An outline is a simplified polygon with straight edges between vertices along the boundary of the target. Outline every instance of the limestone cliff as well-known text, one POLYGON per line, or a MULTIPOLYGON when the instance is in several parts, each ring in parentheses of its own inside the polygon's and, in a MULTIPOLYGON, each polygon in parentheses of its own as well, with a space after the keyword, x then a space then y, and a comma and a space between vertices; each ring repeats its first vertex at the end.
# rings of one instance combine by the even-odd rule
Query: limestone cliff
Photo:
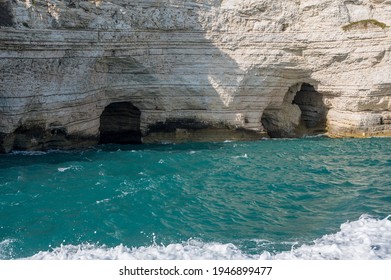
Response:
POLYGON ((322 133, 338 137, 391 136, 391 27, 391 0, 241 0, 135 0, 0 0, 0 152, 6 152, 15 149, 69 148, 109 142, 151 142, 193 140, 258 139, 265 136, 276 137, 292 137, 322 133))

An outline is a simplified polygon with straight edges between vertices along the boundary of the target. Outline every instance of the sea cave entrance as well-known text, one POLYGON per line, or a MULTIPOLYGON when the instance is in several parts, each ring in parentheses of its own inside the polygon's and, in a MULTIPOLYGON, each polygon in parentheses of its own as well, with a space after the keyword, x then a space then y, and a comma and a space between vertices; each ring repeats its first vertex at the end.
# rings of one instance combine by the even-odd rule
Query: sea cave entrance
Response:
POLYGON ((270 106, 265 109, 261 121, 263 126, 270 138, 285 138, 300 137, 304 136, 322 134, 326 132, 327 112, 328 110, 323 101, 323 95, 316 90, 313 85, 306 83, 301 83, 290 87, 281 105, 277 106, 270 106))
POLYGON ((140 110, 136 107, 130 102, 116 102, 108 105, 104 110, 100 118, 100 134, 99 143, 102 144, 112 143, 121 144, 141 144, 140 118, 141 114, 140 110))

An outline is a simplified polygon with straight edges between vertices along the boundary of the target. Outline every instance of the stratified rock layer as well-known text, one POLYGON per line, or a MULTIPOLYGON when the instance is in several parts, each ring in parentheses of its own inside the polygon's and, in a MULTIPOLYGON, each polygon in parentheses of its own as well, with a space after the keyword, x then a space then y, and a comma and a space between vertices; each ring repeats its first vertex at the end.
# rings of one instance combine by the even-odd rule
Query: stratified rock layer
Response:
POLYGON ((0 0, 0 152, 7 152, 13 149, 28 149, 72 148, 92 145, 101 142, 166 142, 240 139, 258 139, 262 137, 292 137, 322 133, 338 137, 391 136, 391 29, 386 27, 360 21, 372 19, 391 26, 391 0, 370 0, 354 1, 332 0, 282 1, 270 0, 233 0, 137 1, 115 0, 110 1, 54 0, 0 0), (352 22, 359 22, 346 28, 342 28, 352 22))

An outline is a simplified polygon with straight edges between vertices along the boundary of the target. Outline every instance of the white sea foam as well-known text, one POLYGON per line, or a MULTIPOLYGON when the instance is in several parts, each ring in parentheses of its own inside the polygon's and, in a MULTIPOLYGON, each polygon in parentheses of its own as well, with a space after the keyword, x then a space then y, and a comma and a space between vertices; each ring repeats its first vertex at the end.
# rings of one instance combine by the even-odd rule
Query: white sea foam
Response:
POLYGON ((31 151, 15 150, 11 151, 10 154, 15 155, 36 156, 39 156, 54 153, 61 153, 63 154, 72 153, 75 151, 69 150, 51 149, 43 151, 31 151))
POLYGON ((61 172, 65 172, 65 171, 70 169, 72 167, 67 167, 63 168, 58 168, 58 171, 61 172))
POLYGON ((325 138, 329 136, 325 133, 321 134, 311 135, 304 135, 303 138, 325 138))
POLYGON ((340 228, 341 230, 335 234, 326 235, 321 238, 316 240, 310 245, 303 245, 299 248, 293 249, 289 252, 284 252, 273 256, 266 252, 261 255, 261 258, 272 259, 298 259, 311 260, 315 259, 326 260, 341 259, 356 260, 360 259, 364 260, 391 259, 391 222, 389 219, 391 216, 381 220, 374 219, 366 215, 362 215, 359 220, 342 224, 340 228))
POLYGON ((72 165, 67 167, 61 167, 56 169, 60 172, 64 172, 68 170, 72 170, 79 171, 83 169, 84 168, 80 166, 76 166, 72 165))
POLYGON ((97 204, 109 202, 110 200, 111 199, 107 198, 105 199, 104 199, 96 201, 97 204))
POLYGON ((6 239, 2 241, 0 241, 0 259, 7 259, 11 257, 12 257, 13 253, 12 246, 12 244, 16 241, 12 239, 6 239))
POLYGON ((183 260, 189 260, 240 259, 248 259, 249 257, 241 252, 238 248, 231 244, 207 243, 192 240, 183 244, 171 244, 167 246, 162 246, 154 245, 146 247, 131 248, 121 245, 112 248, 104 246, 98 246, 89 244, 77 245, 67 245, 56 248, 51 251, 40 252, 28 259, 43 260, 49 260, 53 259, 58 260, 174 260, 178 259, 183 260))
POLYGON ((11 151, 11 154, 16 155, 20 155, 35 156, 44 155, 50 152, 51 151, 19 151, 15 150, 17 151, 11 151))
POLYGON ((248 156, 246 153, 244 155, 236 156, 231 157, 234 159, 244 158, 248 158, 248 156))
POLYGON ((50 251, 39 252, 29 259, 77 259, 81 260, 90 259, 117 259, 160 260, 170 260, 179 259, 183 260, 194 259, 210 260, 239 259, 323 259, 327 260, 340 259, 344 260, 359 259, 369 260, 374 259, 391 259, 391 224, 390 217, 380 220, 363 215, 359 220, 342 224, 340 231, 334 234, 326 235, 314 241, 310 244, 295 248, 288 252, 273 254, 267 251, 261 252, 257 255, 248 255, 232 244, 208 243, 197 240, 193 240, 180 244, 171 244, 167 246, 155 245, 145 247, 131 248, 121 245, 112 248, 104 246, 100 246, 88 244, 78 245, 67 245, 56 248, 50 251))

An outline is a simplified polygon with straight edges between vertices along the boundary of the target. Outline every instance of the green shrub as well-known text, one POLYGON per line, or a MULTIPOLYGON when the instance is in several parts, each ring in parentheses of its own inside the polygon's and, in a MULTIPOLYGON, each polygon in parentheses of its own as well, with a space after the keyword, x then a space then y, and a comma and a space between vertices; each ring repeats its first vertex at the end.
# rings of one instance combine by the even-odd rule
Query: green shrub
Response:
POLYGON ((378 20, 372 19, 365 19, 367 20, 363 20, 355 22, 350 23, 342 27, 342 28, 344 31, 348 31, 354 28, 363 29, 367 29, 367 28, 372 26, 377 27, 381 27, 379 28, 384 29, 388 27, 385 23, 377 21, 378 20))

